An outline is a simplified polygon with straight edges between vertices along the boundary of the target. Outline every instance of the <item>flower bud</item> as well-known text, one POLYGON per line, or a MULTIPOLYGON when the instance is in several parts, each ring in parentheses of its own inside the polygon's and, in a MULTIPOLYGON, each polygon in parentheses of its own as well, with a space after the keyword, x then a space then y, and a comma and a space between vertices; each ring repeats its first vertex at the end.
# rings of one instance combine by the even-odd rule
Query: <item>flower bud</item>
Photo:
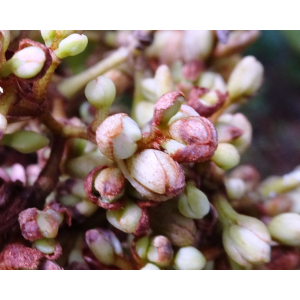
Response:
POLYGON ((205 60, 209 55, 211 52, 213 45, 213 35, 211 31, 207 30, 186 30, 184 32, 182 44, 182 54, 185 61, 189 61, 195 59, 205 60))
POLYGON ((138 227, 140 220, 142 217, 142 209, 132 202, 131 201, 127 201, 124 208, 120 210, 108 211, 106 213, 107 220, 115 227, 124 232, 129 233, 133 233, 138 227))
POLYGON ((125 187, 125 178, 122 172, 117 168, 106 168, 102 170, 101 170, 94 180, 94 189, 98 191, 103 201, 110 203, 115 201, 119 199, 124 193, 125 187))
POLYGON ((86 36, 75 33, 70 35, 64 39, 59 43, 59 47, 55 51, 55 55, 60 59, 64 58, 68 56, 74 56, 84 51, 88 43, 88 40, 86 36))
POLYGON ((160 270, 160 268, 153 264, 149 263, 147 263, 144 267, 139 270, 160 270))
POLYGON ((88 217, 95 213, 98 208, 99 207, 90 201, 86 199, 81 200, 83 201, 78 202, 75 206, 76 211, 81 215, 87 217, 88 217))
POLYGON ((206 263, 206 259, 205 258, 201 252, 195 248, 191 246, 187 247, 180 248, 175 257, 174 261, 174 265, 176 269, 181 270, 199 270, 203 269, 206 263))
POLYGON ((138 191, 141 194, 150 200, 159 201, 163 201, 159 195, 165 196, 164 200, 169 199, 179 194, 185 185, 183 172, 177 163, 168 155, 160 151, 151 149, 147 149, 137 153, 125 161, 128 170, 133 179, 137 181, 141 188, 135 187, 138 191))
POLYGON ((55 252, 56 248, 56 243, 55 239, 51 239, 43 238, 45 239, 40 239, 35 241, 33 245, 35 248, 45 254, 51 254, 55 252))
POLYGON ((225 170, 232 168, 238 164, 240 160, 240 156, 237 150, 233 145, 226 143, 219 143, 219 144, 212 158, 212 161, 216 163, 218 167, 219 167, 225 170))
POLYGON ((256 93, 260 87, 262 83, 263 77, 263 72, 264 72, 262 64, 258 61, 252 56, 246 56, 239 62, 232 72, 228 81, 228 89, 229 95, 231 99, 237 99, 243 97, 248 97, 256 93))
POLYGON ((188 105, 189 105, 197 111, 197 113, 204 117, 209 117, 219 110, 219 109, 225 102, 227 98, 227 93, 223 94, 218 90, 209 90, 206 88, 200 88, 196 86, 194 86, 191 91, 189 95, 188 105))
MULTIPOLYGON (((1 54, 3 54, 3 56, 8 48, 10 41, 10 31, 8 30, 0 30, 0 41, 1 51, 0 55, 1 54)), ((1 58, 1 55, 0 56, 1 58)))
POLYGON ((167 266, 171 263, 173 256, 173 251, 172 246, 170 242, 166 237, 162 236, 156 236, 150 241, 150 245, 147 252, 147 258, 152 262, 160 266, 167 266))
POLYGON ((182 104, 179 111, 169 120, 168 125, 170 125, 176 121, 182 119, 193 116, 201 116, 190 106, 182 104))
POLYGON ((116 236, 109 230, 97 228, 98 229, 92 229, 87 231, 85 235, 86 242, 90 249, 97 259, 102 263, 106 265, 113 265, 118 255, 122 255, 122 248, 120 243, 116 236))
POLYGON ((9 146, 22 153, 30 153, 35 152, 45 147, 49 144, 49 139, 36 132, 32 131, 20 131, 10 134, 5 134, 1 140, 1 144, 4 145, 9 146))
POLYGON ((146 236, 147 237, 145 237, 138 239, 135 245, 135 250, 139 257, 144 260, 147 259, 147 253, 149 246, 150 242, 150 238, 146 236))
POLYGON ((112 166, 114 165, 113 161, 112 161, 105 156, 97 149, 98 150, 87 153, 83 154, 84 155, 69 160, 66 165, 66 169, 69 175, 76 178, 85 178, 89 173, 91 171, 96 167, 100 165, 112 166))
POLYGON ((178 204, 178 208, 181 214, 188 218, 197 219, 201 219, 210 212, 210 204, 206 195, 201 191, 191 184, 187 184, 186 189, 185 187, 185 192, 181 194, 179 200, 178 204))
POLYGON ((233 200, 242 198, 246 191, 246 185, 244 181, 242 179, 238 178, 231 178, 227 179, 225 184, 227 193, 230 199, 233 200))
POLYGON ((93 106, 99 110, 105 108, 109 108, 114 100, 116 95, 116 88, 113 81, 109 78, 105 76, 100 76, 93 80, 88 83, 85 89, 85 95, 88 100, 93 106))
POLYGON ((40 231, 45 238, 55 238, 57 235, 59 227, 59 223, 57 222, 53 216, 45 212, 39 211, 36 218, 37 223, 40 231))
POLYGON ((96 138, 98 146, 101 152, 106 156, 111 159, 125 159, 133 155, 137 149, 137 145, 136 142, 142 138, 142 134, 137 124, 129 117, 125 113, 120 113, 111 116, 106 119, 98 128, 96 132, 96 138))
POLYGON ((11 72, 6 72, 8 73, 3 75, 5 76, 12 72, 17 76, 25 79, 33 77, 37 75, 42 69, 46 60, 46 56, 43 50, 38 47, 32 46, 30 47, 26 47, 14 54, 14 56, 8 61, 6 63, 7 69, 11 72))
POLYGON ((55 30, 41 30, 41 33, 42 37, 44 40, 47 47, 50 47, 53 41, 54 41, 55 35, 55 30))
POLYGON ((209 160, 213 155, 217 147, 217 133, 212 123, 208 119, 198 116, 194 117, 189 117, 175 121, 169 127, 169 133, 171 138, 184 145, 186 145, 186 147, 182 149, 178 149, 174 154, 172 152, 171 156, 175 161, 180 162, 200 162, 209 160))
POLYGON ((286 245, 299 247, 300 245, 300 215, 295 213, 282 213, 282 214, 275 216, 268 225, 268 228, 272 237, 273 238, 283 244, 286 245))
POLYGON ((185 99, 183 94, 178 91, 174 91, 176 92, 171 92, 163 95, 163 96, 159 98, 155 105, 152 124, 156 126, 162 126, 167 125, 169 121, 174 115, 178 113, 182 104, 185 99))
POLYGON ((138 103, 135 108, 136 121, 140 128, 143 128, 147 123, 151 121, 153 117, 154 107, 154 103, 153 103, 146 101, 142 101, 138 103))
POLYGON ((203 73, 202 73, 197 83, 197 85, 201 88, 206 88, 210 90, 218 90, 223 94, 225 94, 227 91, 226 83, 220 74, 213 72, 208 71, 203 73))

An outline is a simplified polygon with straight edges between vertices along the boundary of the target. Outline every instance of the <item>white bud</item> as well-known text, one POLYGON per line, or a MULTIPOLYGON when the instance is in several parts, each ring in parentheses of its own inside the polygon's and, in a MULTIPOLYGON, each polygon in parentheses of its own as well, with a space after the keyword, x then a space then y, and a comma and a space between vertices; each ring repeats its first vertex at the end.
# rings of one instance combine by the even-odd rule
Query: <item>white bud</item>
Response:
POLYGON ((70 35, 61 41, 58 48, 55 52, 56 56, 61 59, 66 57, 69 56, 74 56, 84 51, 88 43, 88 40, 86 36, 75 33, 70 35))
POLYGON ((203 269, 206 263, 206 259, 205 258, 201 252, 195 248, 191 246, 187 247, 180 248, 175 257, 174 261, 174 265, 176 269, 181 270, 199 270, 203 269))

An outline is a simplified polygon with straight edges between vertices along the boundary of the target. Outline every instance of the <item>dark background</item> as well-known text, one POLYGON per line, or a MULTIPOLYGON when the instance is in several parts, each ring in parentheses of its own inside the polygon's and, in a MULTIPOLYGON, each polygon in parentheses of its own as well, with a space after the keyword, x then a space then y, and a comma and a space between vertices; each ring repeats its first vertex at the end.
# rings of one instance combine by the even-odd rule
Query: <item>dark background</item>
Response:
POLYGON ((300 163, 300 143, 299 139, 300 135, 300 31, 262 31, 258 40, 243 54, 248 55, 254 55, 263 65, 265 69, 265 77, 263 85, 258 95, 243 106, 240 110, 247 116, 253 127, 253 142, 249 149, 243 154, 242 163, 248 163, 252 164, 260 171, 263 178, 270 175, 281 175, 289 172, 300 163))

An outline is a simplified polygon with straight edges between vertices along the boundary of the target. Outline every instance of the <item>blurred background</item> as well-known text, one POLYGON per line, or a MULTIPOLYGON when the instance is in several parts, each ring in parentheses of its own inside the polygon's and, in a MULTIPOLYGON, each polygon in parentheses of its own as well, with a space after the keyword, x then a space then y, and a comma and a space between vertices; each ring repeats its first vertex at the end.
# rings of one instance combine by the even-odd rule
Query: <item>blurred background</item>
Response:
POLYGON ((257 41, 251 46, 247 50, 244 54, 253 55, 262 63, 265 69, 265 80, 261 89, 258 95, 243 106, 240 111, 244 113, 248 118, 253 127, 253 141, 251 146, 242 157, 242 163, 248 163, 252 164, 260 171, 263 178, 269 175, 280 175, 292 171, 294 167, 300 164, 300 31, 261 31, 261 34, 257 41))

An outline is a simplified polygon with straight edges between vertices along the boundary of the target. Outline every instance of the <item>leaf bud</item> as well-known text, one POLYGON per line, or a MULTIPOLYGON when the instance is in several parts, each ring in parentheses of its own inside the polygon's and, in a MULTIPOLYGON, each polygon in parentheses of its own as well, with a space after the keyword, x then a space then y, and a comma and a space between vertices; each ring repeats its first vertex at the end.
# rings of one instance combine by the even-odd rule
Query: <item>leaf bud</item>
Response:
POLYGON ((282 213, 282 214, 275 216, 268 225, 268 228, 272 237, 273 238, 283 244, 286 245, 299 247, 300 245, 300 215, 296 213, 282 213))
POLYGON ((98 146, 100 150, 104 155, 110 159, 125 159, 133 155, 137 149, 137 145, 136 142, 142 138, 142 134, 137 124, 127 115, 123 113, 119 113, 106 118, 104 122, 99 126, 96 132, 96 138, 98 146))
POLYGON ((210 204, 206 195, 201 191, 191 184, 187 184, 185 188, 185 192, 180 195, 178 204, 178 208, 181 214, 188 218, 197 219, 201 219, 210 212, 210 204))
POLYGON ((89 82, 86 87, 85 90, 85 95, 88 100, 93 106, 99 110, 110 107, 114 100, 116 95, 116 88, 113 81, 109 78, 105 76, 100 76, 95 79, 89 82))
POLYGON ((60 59, 70 56, 74 56, 84 51, 88 43, 88 40, 86 36, 82 34, 82 35, 75 33, 74 33, 63 39, 59 44, 58 49, 55 50, 55 55, 60 59))
POLYGON ((238 63, 232 72, 229 78, 228 83, 228 90, 230 99, 238 99, 242 97, 247 97, 251 96, 257 92, 261 85, 263 80, 263 74, 264 70, 262 64, 258 61, 252 56, 246 56, 238 63))
POLYGON ((9 146, 22 153, 30 153, 35 152, 45 147, 49 144, 49 139, 38 133, 33 131, 20 131, 13 133, 9 134, 5 134, 2 139, 1 142, 2 145, 9 146))
POLYGON ((6 74, 1 74, 6 77, 10 73, 14 73, 18 77, 26 79, 31 78, 37 75, 42 69, 46 60, 46 56, 44 51, 41 48, 33 46, 23 48, 23 49, 15 53, 13 57, 8 61, 6 63, 6 69, 9 70, 6 74))
POLYGON ((139 186, 135 187, 141 195, 145 196, 147 199, 157 201, 163 201, 171 198, 179 194, 183 189, 185 184, 184 180, 185 180, 183 172, 179 166, 170 156, 163 152, 151 149, 146 149, 134 155, 125 161, 128 170, 133 179, 138 182, 139 186))
POLYGON ((219 144, 212 158, 212 161, 216 163, 218 167, 223 168, 221 169, 227 170, 232 168, 238 164, 240 160, 240 156, 236 148, 232 145, 228 143, 219 143, 219 144))
POLYGON ((206 259, 205 258, 201 252, 195 248, 191 246, 187 247, 184 247, 180 248, 178 252, 176 253, 174 261, 174 265, 177 270, 200 270, 204 268, 206 263, 206 259))
POLYGON ((85 235, 85 239, 88 246, 97 259, 102 263, 106 265, 112 265, 115 263, 117 255, 122 255, 122 248, 120 243, 114 233, 109 230, 97 228, 93 229, 87 231, 85 235))

